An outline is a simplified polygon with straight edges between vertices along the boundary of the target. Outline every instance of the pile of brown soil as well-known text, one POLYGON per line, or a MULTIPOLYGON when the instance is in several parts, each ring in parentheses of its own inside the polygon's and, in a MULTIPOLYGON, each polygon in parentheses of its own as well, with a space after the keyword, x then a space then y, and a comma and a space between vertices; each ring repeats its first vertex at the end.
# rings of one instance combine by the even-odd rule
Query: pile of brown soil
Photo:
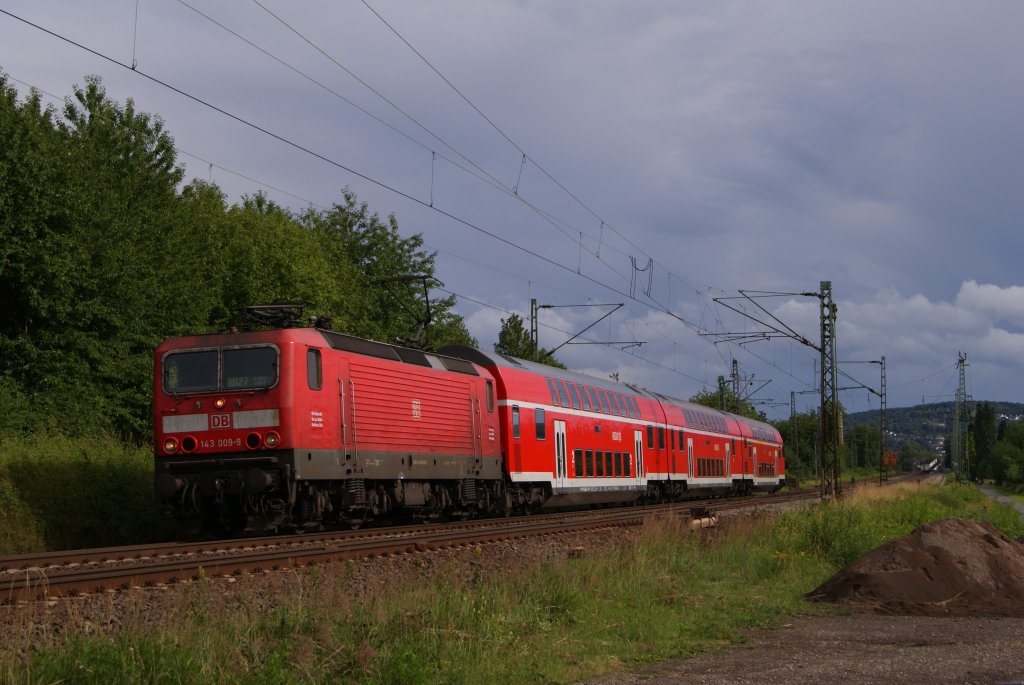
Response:
POLYGON ((991 523, 952 518, 920 526, 912 533, 875 549, 843 569, 819 587, 806 595, 809 600, 842 603, 859 610, 888 614, 927 616, 989 616, 1024 617, 1024 545, 1004 536, 991 523))

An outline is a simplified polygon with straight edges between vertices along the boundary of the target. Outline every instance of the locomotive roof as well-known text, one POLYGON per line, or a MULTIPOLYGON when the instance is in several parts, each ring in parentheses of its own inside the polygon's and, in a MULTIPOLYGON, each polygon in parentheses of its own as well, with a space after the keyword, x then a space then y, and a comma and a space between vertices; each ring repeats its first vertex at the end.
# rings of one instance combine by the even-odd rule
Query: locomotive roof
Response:
POLYGON ((431 368, 442 369, 468 375, 479 376, 479 372, 473 362, 462 357, 426 351, 357 337, 319 328, 296 327, 238 332, 219 332, 174 338, 163 341, 158 349, 181 347, 183 343, 190 345, 235 345, 255 342, 268 343, 289 338, 312 342, 318 335, 331 348, 366 356, 431 368))

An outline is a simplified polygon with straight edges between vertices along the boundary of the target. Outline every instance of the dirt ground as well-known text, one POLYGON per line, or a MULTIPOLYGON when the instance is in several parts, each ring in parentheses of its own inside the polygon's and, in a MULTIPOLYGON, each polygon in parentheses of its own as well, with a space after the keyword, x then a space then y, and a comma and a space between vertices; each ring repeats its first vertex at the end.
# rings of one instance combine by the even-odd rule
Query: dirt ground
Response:
POLYGON ((1024 684, 1024 545, 1003 535, 989 523, 951 518, 920 526, 914 532, 869 552, 808 594, 810 601, 831 603, 842 610, 856 612, 846 616, 796 618, 779 629, 751 631, 742 645, 694 659, 662 662, 631 673, 589 681, 587 685, 666 685, 678 683, 829 683, 947 683, 1024 684))
POLYGON ((722 652, 692 659, 662 662, 635 672, 586 681, 587 685, 755 684, 824 683, 828 685, 891 683, 1024 684, 1024 618, 986 618, 899 616, 856 614, 848 616, 798 618, 778 629, 751 631, 745 643, 722 652))

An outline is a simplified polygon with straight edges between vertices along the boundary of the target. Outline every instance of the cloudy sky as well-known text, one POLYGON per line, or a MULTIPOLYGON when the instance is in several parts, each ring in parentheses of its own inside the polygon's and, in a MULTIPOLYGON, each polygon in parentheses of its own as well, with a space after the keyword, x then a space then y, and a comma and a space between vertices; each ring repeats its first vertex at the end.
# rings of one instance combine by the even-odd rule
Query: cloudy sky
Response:
MULTIPOLYGON (((968 390, 975 399, 1024 401, 1024 2, 984 1, 0 0, 0 69, 24 92, 30 87, 64 98, 87 74, 99 74, 112 98, 162 116, 190 175, 216 181, 232 200, 258 191, 296 210, 331 205, 348 186, 377 213, 395 214, 404 233, 422 232, 427 245, 437 251, 443 288, 460 296, 459 309, 483 348, 491 349, 502 319, 515 311, 528 320, 530 299, 557 306, 540 312, 540 344, 552 349, 620 304, 625 305, 568 345, 557 356, 574 369, 622 379, 685 398, 728 375, 736 358, 744 387, 772 418, 788 415, 791 391, 804 412, 814 405, 815 351, 785 338, 736 345, 720 334, 764 329, 720 303, 740 292, 815 293, 826 280, 837 304, 841 386, 879 388, 879 365, 856 363, 886 357, 889 407, 953 400, 958 353, 966 353, 968 390)), ((778 296, 756 300, 797 333, 819 342, 818 300, 799 296, 778 296)), ((851 412, 879 407, 878 398, 863 389, 843 390, 842 401, 851 412)), ((751 302, 724 301, 754 313, 751 302)))

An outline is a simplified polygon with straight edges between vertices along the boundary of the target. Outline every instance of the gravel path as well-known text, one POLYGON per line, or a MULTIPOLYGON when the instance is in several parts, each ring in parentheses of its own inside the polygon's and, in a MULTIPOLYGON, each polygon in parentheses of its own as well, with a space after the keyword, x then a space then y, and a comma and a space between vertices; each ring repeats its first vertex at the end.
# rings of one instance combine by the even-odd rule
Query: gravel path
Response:
POLYGON ((925 683, 988 684, 1024 683, 1024 618, 948 618, 860 615, 841 617, 801 617, 777 630, 758 630, 750 632, 745 643, 717 654, 684 660, 662 662, 635 672, 585 682, 589 685, 759 684, 770 685, 796 683, 857 684, 925 683))

